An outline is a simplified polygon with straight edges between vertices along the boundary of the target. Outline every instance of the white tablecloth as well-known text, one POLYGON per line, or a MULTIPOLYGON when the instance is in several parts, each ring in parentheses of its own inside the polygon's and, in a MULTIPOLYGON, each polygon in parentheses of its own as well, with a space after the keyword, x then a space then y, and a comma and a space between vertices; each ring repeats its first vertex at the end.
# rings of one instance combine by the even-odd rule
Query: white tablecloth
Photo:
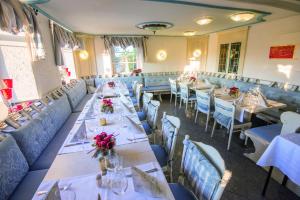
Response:
POLYGON ((257 165, 264 167, 273 166, 281 170, 284 174, 288 176, 289 179, 298 185, 300 185, 300 134, 291 133, 293 134, 288 134, 280 136, 275 137, 264 153, 258 161, 257 165))

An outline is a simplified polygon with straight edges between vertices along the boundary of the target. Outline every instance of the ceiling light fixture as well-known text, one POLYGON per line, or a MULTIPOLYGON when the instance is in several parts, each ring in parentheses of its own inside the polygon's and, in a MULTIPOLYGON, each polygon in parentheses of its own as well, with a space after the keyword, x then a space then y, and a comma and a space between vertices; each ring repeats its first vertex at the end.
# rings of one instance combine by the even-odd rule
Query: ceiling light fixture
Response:
POLYGON ((230 15, 230 19, 233 21, 238 22, 245 22, 250 20, 254 18, 255 16, 255 14, 251 12, 245 12, 241 13, 237 13, 230 15))
POLYGON ((210 24, 213 20, 213 18, 208 16, 204 16, 204 17, 199 18, 195 20, 198 25, 205 25, 210 24))
POLYGON ((186 31, 182 34, 185 36, 193 36, 197 33, 194 31, 186 31))
POLYGON ((155 35, 156 31, 166 29, 172 28, 174 25, 172 23, 166 22, 143 22, 145 23, 141 23, 135 26, 140 29, 149 30, 153 32, 155 35))

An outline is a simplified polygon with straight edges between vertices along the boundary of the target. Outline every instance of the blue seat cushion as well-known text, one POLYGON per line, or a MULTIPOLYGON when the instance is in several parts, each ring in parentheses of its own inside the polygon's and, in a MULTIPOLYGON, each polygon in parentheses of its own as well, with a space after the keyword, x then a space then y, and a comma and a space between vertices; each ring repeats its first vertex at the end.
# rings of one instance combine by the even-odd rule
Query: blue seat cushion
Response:
POLYGON ((73 112, 81 112, 85 106, 88 101, 92 98, 93 94, 88 94, 84 96, 84 97, 73 110, 73 112))
POLYGON ((18 186, 10 197, 9 200, 31 200, 34 195, 40 184, 44 178, 48 170, 38 170, 34 171, 31 171, 26 175, 22 181, 18 186))
POLYGON ((193 193, 189 190, 180 184, 178 183, 169 183, 169 186, 173 195, 175 199, 176 200, 197 200, 197 199, 193 193))
POLYGON ((148 123, 146 122, 148 121, 143 121, 142 124, 143 127, 147 135, 153 134, 152 133, 152 129, 148 123))
POLYGON ((36 161, 33 164, 30 168, 32 170, 36 170, 49 169, 55 158, 58 152, 75 123, 80 113, 72 113, 61 129, 56 133, 55 137, 51 140, 47 146, 36 161))
POLYGON ((133 91, 129 91, 129 95, 130 97, 134 97, 134 95, 133 91))
POLYGON ((146 113, 143 111, 139 111, 137 112, 139 120, 142 121, 146 120, 146 113))
POLYGON ((137 99, 134 97, 131 98, 133 104, 136 105, 137 103, 137 99))
POLYGON ((169 85, 161 85, 157 86, 151 86, 145 87, 144 86, 143 91, 151 92, 152 91, 170 91, 171 89, 169 85))
POLYGON ((9 135, 8 135, 1 141, 0 142, 0 199, 7 199, 13 192, 18 185, 26 175, 29 169, 28 163, 27 162, 23 154, 22 153, 13 137, 9 135))
POLYGON ((256 136, 263 139, 264 140, 270 142, 277 136, 280 135, 282 127, 282 125, 280 124, 270 124, 272 125, 263 126, 249 129, 246 131, 252 135, 256 136))
POLYGON ((159 163, 161 167, 167 166, 168 162, 168 155, 166 151, 165 152, 165 148, 160 145, 151 145, 151 148, 155 155, 155 156, 159 163))

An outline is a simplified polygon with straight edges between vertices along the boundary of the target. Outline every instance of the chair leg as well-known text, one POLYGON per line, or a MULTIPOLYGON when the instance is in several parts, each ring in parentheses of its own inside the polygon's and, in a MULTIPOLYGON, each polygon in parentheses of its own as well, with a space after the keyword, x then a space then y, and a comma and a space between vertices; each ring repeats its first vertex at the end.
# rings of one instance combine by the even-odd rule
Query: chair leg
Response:
POLYGON ((231 141, 233 132, 233 128, 231 126, 230 130, 228 142, 227 150, 231 149, 230 148, 231 141))
POLYGON ((172 103, 172 96, 173 96, 171 92, 170 97, 170 103, 172 103))
MULTIPOLYGON (((248 140, 249 137, 245 134, 245 141, 244 145, 247 146, 248 140)), ((242 132, 244 133, 244 129, 242 132)))
POLYGON ((205 132, 207 132, 209 122, 210 118, 210 114, 208 112, 207 116, 206 125, 205 132))
POLYGON ((214 122, 212 130, 211 136, 212 138, 215 130, 216 124, 216 120, 214 120, 214 122))
POLYGON ((196 112, 194 123, 196 123, 198 114, 198 109, 196 112))
POLYGON ((181 108, 182 104, 182 99, 180 97, 180 104, 179 108, 181 108))
POLYGON ((177 104, 177 93, 175 96, 175 108, 177 104))
POLYGON ((186 101, 185 105, 186 103, 185 110, 186 111, 187 111, 188 105, 188 100, 186 100, 186 101))
POLYGON ((171 163, 170 168, 170 182, 173 183, 173 169, 172 171, 173 167, 171 163))

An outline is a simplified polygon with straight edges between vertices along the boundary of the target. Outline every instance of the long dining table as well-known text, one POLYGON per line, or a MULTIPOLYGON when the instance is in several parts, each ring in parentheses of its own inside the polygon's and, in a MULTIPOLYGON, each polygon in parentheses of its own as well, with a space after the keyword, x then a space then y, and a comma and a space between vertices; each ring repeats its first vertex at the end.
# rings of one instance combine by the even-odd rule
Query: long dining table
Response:
MULTIPOLYGON (((100 170, 99 160, 92 157, 93 154, 92 149, 93 137, 100 132, 104 131, 110 134, 114 134, 116 139, 116 145, 114 149, 118 156, 122 158, 122 165, 124 169, 129 169, 133 167, 148 166, 148 168, 155 167, 157 171, 150 174, 158 181, 163 192, 163 197, 154 199, 174 199, 174 198, 161 168, 158 163, 156 158, 151 148, 147 135, 142 127, 130 98, 126 95, 129 93, 124 83, 120 82, 112 88, 105 84, 99 87, 80 114, 74 126, 71 130, 66 139, 37 192, 42 189, 43 183, 56 180, 60 180, 60 182, 77 177, 94 176, 87 182, 76 186, 76 183, 72 185, 77 199, 97 199, 97 195, 100 195, 96 186, 96 177, 100 170), (110 97, 114 105, 114 112, 109 114, 99 111, 101 98, 105 97, 107 93, 110 97), (87 141, 77 145, 76 136, 82 131, 82 127, 86 131, 87 141), (100 126, 99 119, 105 117, 108 125, 100 126), (90 188, 96 188, 95 191, 90 188)), ((110 197, 102 197, 101 200, 112 199, 153 199, 149 195, 135 192, 134 187, 128 187, 125 195, 117 195, 111 192, 110 197)), ((132 178, 128 178, 129 184, 132 186, 132 178)), ((141 170, 146 170, 147 167, 140 167, 141 170)))

